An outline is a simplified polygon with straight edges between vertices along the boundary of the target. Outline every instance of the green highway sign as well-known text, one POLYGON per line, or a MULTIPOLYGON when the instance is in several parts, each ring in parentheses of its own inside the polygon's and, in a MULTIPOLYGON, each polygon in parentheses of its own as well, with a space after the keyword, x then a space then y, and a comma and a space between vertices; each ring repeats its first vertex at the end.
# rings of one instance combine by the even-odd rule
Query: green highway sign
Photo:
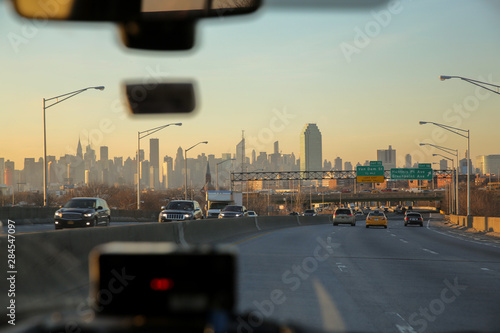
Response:
POLYGON ((425 168, 430 169, 432 168, 431 163, 419 163, 418 166, 418 168, 425 168))
POLYGON ((372 165, 368 166, 357 166, 357 182, 360 183, 379 183, 384 182, 384 167, 381 165, 372 165))
POLYGON ((357 176, 384 176, 384 167, 380 165, 376 165, 378 166, 357 166, 357 176))
POLYGON ((391 168, 391 179, 395 180, 400 179, 425 180, 433 180, 433 170, 430 168, 391 168))
POLYGON ((382 161, 370 161, 370 166, 382 166, 382 164, 383 166, 382 161))

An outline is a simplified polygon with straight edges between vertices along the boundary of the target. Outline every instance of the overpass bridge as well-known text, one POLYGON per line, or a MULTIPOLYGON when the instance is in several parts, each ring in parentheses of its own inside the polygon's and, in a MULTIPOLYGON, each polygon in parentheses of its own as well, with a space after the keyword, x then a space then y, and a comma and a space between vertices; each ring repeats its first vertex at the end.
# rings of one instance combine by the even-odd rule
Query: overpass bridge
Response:
MULTIPOLYGON (((293 180, 311 180, 334 179, 356 179, 358 173, 354 170, 348 171, 344 170, 338 171, 331 170, 329 171, 261 171, 239 172, 231 172, 231 182, 262 181, 293 180)), ((453 170, 433 170, 434 178, 440 175, 452 177, 453 175, 453 170)), ((385 170, 384 175, 385 179, 391 179, 390 170, 385 170)))

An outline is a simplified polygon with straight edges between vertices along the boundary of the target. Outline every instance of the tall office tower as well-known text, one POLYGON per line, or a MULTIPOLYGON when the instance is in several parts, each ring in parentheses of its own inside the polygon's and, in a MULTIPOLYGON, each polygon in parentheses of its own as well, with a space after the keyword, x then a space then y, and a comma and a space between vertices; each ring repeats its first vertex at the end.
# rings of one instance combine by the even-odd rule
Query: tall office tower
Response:
POLYGON ((83 159, 83 152, 81 143, 80 139, 79 139, 77 147, 77 151, 76 156, 81 159, 83 159))
POLYGON ((389 148, 386 150, 377 150, 377 161, 382 161, 385 170, 389 170, 392 168, 396 168, 396 150, 391 149, 393 148, 389 144, 389 148))
POLYGON ((246 160, 245 149, 245 142, 244 133, 242 133, 242 137, 241 141, 237 144, 236 149, 236 169, 240 169, 242 173, 243 172, 247 170, 245 165, 246 160))
POLYGON ((5 183, 5 162, 4 158, 0 158, 0 185, 6 184, 5 183))
POLYGON ((411 168, 412 166, 412 156, 410 154, 406 154, 405 157, 405 168, 411 168))
POLYGON ((173 173, 173 158, 165 155, 164 159, 162 171, 162 184, 163 182, 162 188, 166 189, 171 188, 173 187, 172 180, 174 176, 173 173))
POLYGON ((159 139, 155 138, 151 138, 153 139, 150 139, 150 147, 149 158, 151 171, 150 178, 150 187, 154 189, 158 189, 159 188, 160 178, 160 173, 159 150, 159 139))
POLYGON ((441 159, 439 163, 440 167, 440 170, 447 170, 447 166, 448 162, 446 159, 441 159))
POLYGON ((341 171, 343 166, 343 162, 341 158, 339 157, 337 157, 334 161, 334 170, 337 171, 341 171))
POLYGON ((300 153, 301 151, 300 160, 300 171, 322 171, 322 138, 321 133, 317 125, 313 123, 308 123, 304 128, 301 133, 300 138, 300 153))
POLYGON ((353 169, 352 163, 351 162, 347 162, 347 160, 344 164, 344 170, 347 171, 352 171, 353 169))
POLYGON ((492 174, 499 175, 500 173, 500 155, 481 155, 477 157, 476 162, 476 166, 481 174, 492 174))
POLYGON ((100 149, 100 161, 105 163, 106 162, 108 161, 108 147, 106 146, 101 146, 100 149))

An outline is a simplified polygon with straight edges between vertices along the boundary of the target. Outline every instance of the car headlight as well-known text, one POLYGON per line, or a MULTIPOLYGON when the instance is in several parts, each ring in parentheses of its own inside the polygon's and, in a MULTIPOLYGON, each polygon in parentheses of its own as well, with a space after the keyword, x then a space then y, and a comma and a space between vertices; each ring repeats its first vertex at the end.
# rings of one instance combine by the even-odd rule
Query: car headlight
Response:
POLYGON ((83 216, 86 217, 92 217, 93 213, 84 213, 83 216))
POLYGON ((161 216, 166 217, 167 215, 167 213, 161 213, 161 216))
POLYGON ((192 216, 192 214, 186 214, 188 213, 184 214, 184 217, 187 218, 191 218, 192 216))
POLYGON ((62 212, 58 211, 55 212, 55 217, 62 217, 62 212))
POLYGON ((220 213, 218 217, 219 218, 223 218, 224 217, 224 213, 220 213))
POLYGON ((240 217, 244 214, 238 213, 234 216, 239 217, 240 217))

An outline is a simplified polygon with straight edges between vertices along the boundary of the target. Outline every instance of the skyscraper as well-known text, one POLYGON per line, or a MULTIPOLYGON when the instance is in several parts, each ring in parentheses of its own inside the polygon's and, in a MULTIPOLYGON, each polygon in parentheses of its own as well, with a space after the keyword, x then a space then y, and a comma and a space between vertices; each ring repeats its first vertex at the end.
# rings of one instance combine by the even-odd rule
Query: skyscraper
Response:
POLYGON ((103 162, 107 162, 108 160, 108 147, 106 146, 101 146, 100 149, 100 161, 103 162))
MULTIPOLYGON (((497 175, 500 174, 500 155, 481 155, 476 158, 477 169, 478 167, 479 169, 481 174, 493 174, 497 175)), ((465 161, 465 165, 466 167, 466 163, 465 161)))
POLYGON ((149 151, 150 158, 149 156, 151 172, 150 177, 150 187, 156 189, 158 189, 160 180, 159 179, 160 174, 159 153, 159 139, 155 138, 151 138, 153 139, 150 139, 150 153, 149 151))
POLYGON ((334 170, 337 171, 341 171, 342 169, 343 162, 341 158, 340 157, 336 157, 336 159, 334 161, 334 170))
POLYGON ((396 168, 396 150, 391 149, 393 148, 389 144, 389 148, 386 150, 377 150, 377 161, 382 161, 385 170, 389 170, 392 168, 396 168))
POLYGON ((322 171, 322 138, 321 133, 317 125, 313 123, 308 123, 304 128, 301 133, 300 138, 300 171, 322 171))
POLYGON ((243 172, 246 171, 245 162, 246 162, 245 147, 245 139, 243 133, 242 135, 242 140, 237 144, 236 149, 236 169, 240 169, 242 173, 243 172))
POLYGON ((405 168, 411 168, 412 166, 412 156, 410 154, 406 154, 405 159, 405 168))

